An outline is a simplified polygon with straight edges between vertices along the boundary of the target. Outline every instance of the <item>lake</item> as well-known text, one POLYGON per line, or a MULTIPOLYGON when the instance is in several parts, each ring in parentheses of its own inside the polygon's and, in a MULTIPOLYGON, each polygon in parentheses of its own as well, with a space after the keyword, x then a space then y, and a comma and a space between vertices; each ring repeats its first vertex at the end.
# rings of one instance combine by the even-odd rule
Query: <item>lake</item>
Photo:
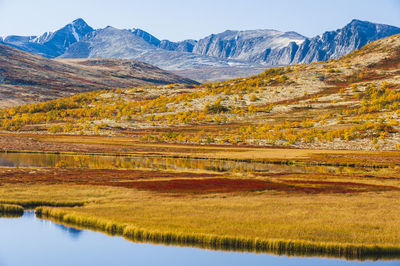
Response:
POLYGON ((77 155, 42 153, 0 153, 0 167, 35 167, 58 168, 79 168, 102 169, 140 169, 163 170, 203 170, 217 172, 229 172, 238 173, 255 172, 278 173, 351 173, 384 171, 385 170, 360 167, 356 167, 303 165, 296 165, 276 164, 257 162, 242 162, 225 160, 207 159, 174 158, 152 157, 115 156, 99 155, 77 155))
POLYGON ((59 224, 50 221, 37 218, 33 211, 27 211, 21 218, 0 218, 0 266, 40 266, 49 265, 53 266, 90 265, 100 266, 104 265, 123 266, 128 265, 143 266, 147 265, 168 266, 190 265, 199 266, 228 265, 233 266, 238 265, 272 265, 276 266, 283 265, 322 265, 360 265, 364 266, 371 265, 400 265, 400 261, 396 260, 388 261, 351 261, 339 259, 311 257, 312 258, 279 256, 264 254, 218 251, 214 251, 196 248, 186 247, 168 246, 157 244, 136 243, 128 241, 121 237, 111 236, 98 232, 77 229, 59 224))

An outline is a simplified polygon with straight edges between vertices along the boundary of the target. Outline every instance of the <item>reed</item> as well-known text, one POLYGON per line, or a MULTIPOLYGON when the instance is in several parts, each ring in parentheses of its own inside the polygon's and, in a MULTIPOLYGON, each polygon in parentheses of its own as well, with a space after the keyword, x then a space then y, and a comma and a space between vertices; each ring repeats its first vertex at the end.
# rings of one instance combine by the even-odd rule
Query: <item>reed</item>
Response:
POLYGON ((24 209, 33 209, 37 207, 43 206, 54 207, 80 207, 84 205, 84 202, 64 201, 56 201, 36 200, 0 200, 0 204, 5 204, 5 206, 19 206, 24 209))
POLYGON ((35 212, 38 217, 50 219, 67 224, 101 231, 109 234, 122 236, 129 240, 136 241, 144 241, 156 243, 185 245, 186 246, 193 246, 211 249, 224 250, 234 250, 256 252, 266 252, 280 255, 321 256, 363 260, 370 259, 387 259, 400 258, 400 247, 385 245, 371 245, 336 243, 313 242, 309 241, 270 239, 248 238, 207 234, 195 234, 150 230, 139 228, 133 225, 115 222, 91 216, 87 216, 76 213, 63 210, 46 207, 38 207, 35 212))
POLYGON ((24 211, 24 209, 22 206, 18 205, 4 204, 0 204, 0 216, 19 216, 23 215, 24 211))

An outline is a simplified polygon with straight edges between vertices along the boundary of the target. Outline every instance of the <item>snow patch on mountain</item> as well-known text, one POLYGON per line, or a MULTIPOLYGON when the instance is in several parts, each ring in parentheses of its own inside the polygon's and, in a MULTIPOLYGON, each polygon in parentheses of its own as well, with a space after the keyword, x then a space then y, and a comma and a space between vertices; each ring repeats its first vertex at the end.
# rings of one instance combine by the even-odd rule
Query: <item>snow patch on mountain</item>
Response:
POLYGON ((72 33, 76 41, 79 42, 80 40, 80 38, 76 31, 74 26, 72 25, 71 24, 72 32, 72 33))

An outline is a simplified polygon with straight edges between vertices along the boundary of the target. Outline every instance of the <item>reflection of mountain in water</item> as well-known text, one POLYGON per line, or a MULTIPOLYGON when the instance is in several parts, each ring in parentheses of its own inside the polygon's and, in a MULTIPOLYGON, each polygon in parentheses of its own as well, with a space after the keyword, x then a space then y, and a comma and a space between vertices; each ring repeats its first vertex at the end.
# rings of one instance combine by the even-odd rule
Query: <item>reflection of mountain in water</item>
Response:
MULTIPOLYGON (((64 232, 65 232, 73 239, 79 239, 80 235, 84 232, 83 231, 75 228, 65 226, 65 225, 55 223, 51 221, 44 219, 36 218, 35 211, 33 210, 29 210, 24 212, 23 217, 24 218, 29 220, 34 219, 38 220, 41 223, 43 223, 56 226, 54 227, 58 229, 59 229, 64 232)), ((2 266, 1 263, 0 266, 2 266)))
POLYGON ((55 224, 55 226, 59 229, 60 229, 68 234, 71 238, 75 239, 79 239, 80 235, 84 232, 83 231, 75 228, 65 226, 61 224, 55 224))

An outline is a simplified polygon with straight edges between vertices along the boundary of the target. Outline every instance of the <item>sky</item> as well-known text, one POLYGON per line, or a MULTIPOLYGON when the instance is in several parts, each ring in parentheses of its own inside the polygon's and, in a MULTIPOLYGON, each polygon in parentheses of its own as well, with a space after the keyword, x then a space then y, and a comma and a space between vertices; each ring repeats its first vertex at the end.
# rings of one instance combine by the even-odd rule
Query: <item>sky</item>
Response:
POLYGON ((353 19, 357 19, 392 25, 400 27, 400 0, 263 0, 66 0, 0 0, 0 36, 15 35, 40 35, 47 31, 52 31, 60 28, 77 18, 83 18, 92 28, 102 28, 109 25, 118 28, 140 28, 152 34, 158 38, 176 41, 187 39, 199 39, 211 34, 222 32, 226 30, 273 29, 284 31, 295 31, 307 37, 312 37, 326 31, 341 28, 353 19))

